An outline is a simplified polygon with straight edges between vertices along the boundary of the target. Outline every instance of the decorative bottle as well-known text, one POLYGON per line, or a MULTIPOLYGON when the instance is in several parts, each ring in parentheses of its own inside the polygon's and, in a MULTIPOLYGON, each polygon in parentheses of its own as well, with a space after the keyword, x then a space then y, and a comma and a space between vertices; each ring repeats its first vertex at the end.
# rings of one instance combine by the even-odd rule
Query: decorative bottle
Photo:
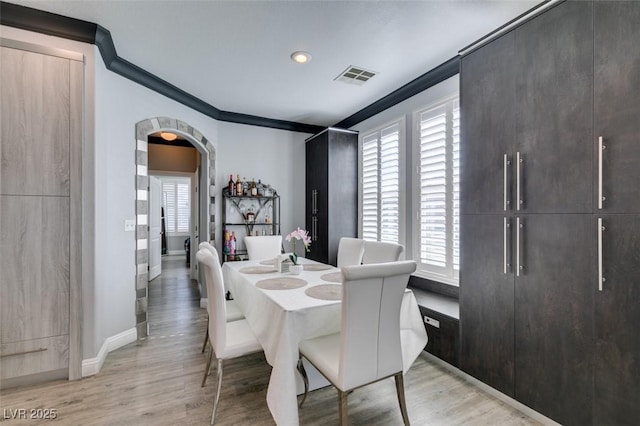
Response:
POLYGON ((256 196, 258 195, 257 188, 255 181, 255 179, 252 179, 251 187, 250 188, 250 192, 251 196, 256 196))
POLYGON ((243 194, 243 190, 242 192, 243 186, 243 185, 240 179, 240 175, 238 173, 237 177, 235 185, 236 185, 235 195, 238 196, 242 196, 243 194))
POLYGON ((233 177, 231 173, 230 178, 228 185, 229 193, 230 196, 234 196, 235 194, 236 188, 234 180, 233 182, 233 177))

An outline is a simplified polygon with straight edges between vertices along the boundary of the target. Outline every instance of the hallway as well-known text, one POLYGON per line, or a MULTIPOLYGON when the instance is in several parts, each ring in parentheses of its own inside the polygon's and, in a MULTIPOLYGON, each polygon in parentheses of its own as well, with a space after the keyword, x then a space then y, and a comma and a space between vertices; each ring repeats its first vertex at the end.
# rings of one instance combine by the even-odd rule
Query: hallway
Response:
MULTIPOLYGON (((149 321, 150 335, 146 340, 132 343, 109 354, 99 374, 76 382, 58 381, 42 385, 2 391, 0 401, 0 411, 7 417, 9 409, 56 409, 59 425, 209 425, 214 394, 215 372, 208 378, 205 389, 200 386, 207 357, 201 351, 207 320, 206 309, 199 309, 199 293, 196 283, 190 280, 183 256, 165 256, 163 260, 162 274, 149 284, 149 321)), ((406 393, 409 415, 413 425, 531 425, 537 423, 516 410, 488 395, 423 357, 419 357, 405 378, 406 393)), ((271 369, 261 353, 225 363, 225 374, 216 425, 274 425, 266 404, 266 389, 271 369)), ((392 380, 386 380, 353 392, 349 399, 350 421, 355 425, 389 425, 402 423, 392 380)), ((336 390, 329 387, 311 393, 300 412, 300 425, 324 426, 338 423, 338 403, 336 390)), ((3 425, 42 424, 44 421, 4 419, 3 425)))

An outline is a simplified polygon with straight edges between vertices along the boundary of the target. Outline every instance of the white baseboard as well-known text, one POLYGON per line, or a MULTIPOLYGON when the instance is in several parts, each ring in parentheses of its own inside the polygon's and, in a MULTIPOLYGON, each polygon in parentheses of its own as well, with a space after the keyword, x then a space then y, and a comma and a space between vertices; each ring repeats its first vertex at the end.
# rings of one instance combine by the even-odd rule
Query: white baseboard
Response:
POLYGON ((179 249, 181 250, 169 250, 167 251, 167 255, 186 255, 186 251, 183 249, 179 249))
POLYGON ((137 337, 137 331, 135 327, 113 336, 108 337, 104 342, 95 358, 85 359, 82 362, 82 377, 86 377, 94 375, 100 371, 109 352, 113 351, 128 344, 136 341, 137 337))
POLYGON ((201 298, 200 301, 200 308, 206 309, 207 308, 208 300, 207 298, 201 298))
POLYGON ((519 411, 544 425, 553 426, 561 426, 560 424, 527 406, 506 395, 501 392, 457 368, 423 350, 421 356, 455 374, 486 393, 509 405, 519 411))

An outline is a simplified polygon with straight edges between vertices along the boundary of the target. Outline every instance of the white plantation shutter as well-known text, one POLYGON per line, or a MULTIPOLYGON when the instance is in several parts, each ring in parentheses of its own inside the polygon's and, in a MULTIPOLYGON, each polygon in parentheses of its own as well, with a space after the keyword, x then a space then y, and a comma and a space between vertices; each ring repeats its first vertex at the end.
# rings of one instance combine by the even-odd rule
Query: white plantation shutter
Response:
POLYGON ((400 151, 402 122, 397 122, 365 135, 362 139, 362 197, 361 201, 362 215, 362 239, 400 243, 400 151))
POLYGON ((416 113, 418 135, 417 140, 419 156, 418 197, 419 241, 417 245, 417 256, 421 270, 431 277, 448 281, 457 281, 459 265, 459 222, 458 218, 459 206, 459 110, 458 100, 450 100, 433 108, 416 113))
POLYGON ((378 200, 378 188, 379 184, 378 173, 378 162, 379 158, 378 151, 378 138, 377 133, 364 137, 362 145, 362 238, 368 240, 377 240, 378 234, 378 219, 379 215, 378 200))
POLYGON ((171 233, 190 233, 190 178, 168 178, 162 177, 163 203, 164 208, 166 232, 171 233))

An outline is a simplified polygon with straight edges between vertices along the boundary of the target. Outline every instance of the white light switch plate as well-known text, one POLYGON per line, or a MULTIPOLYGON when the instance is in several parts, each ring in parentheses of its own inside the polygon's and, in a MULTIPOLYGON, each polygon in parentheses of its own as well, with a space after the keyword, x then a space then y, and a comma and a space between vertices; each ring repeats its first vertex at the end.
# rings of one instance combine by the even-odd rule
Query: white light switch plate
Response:
POLYGON ((135 225, 136 227, 135 219, 127 219, 129 220, 125 220, 125 232, 131 232, 135 231, 135 225))

